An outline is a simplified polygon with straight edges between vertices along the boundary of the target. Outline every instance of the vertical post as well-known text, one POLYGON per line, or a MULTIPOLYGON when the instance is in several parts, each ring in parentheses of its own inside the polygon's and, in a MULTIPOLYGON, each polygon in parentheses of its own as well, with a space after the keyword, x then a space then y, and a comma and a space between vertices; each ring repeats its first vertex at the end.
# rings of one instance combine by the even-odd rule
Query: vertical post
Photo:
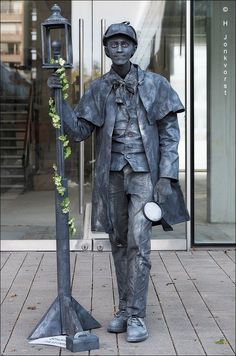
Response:
MULTIPOLYGON (((83 19, 79 19, 79 77, 80 93, 80 97, 81 99, 84 93, 84 74, 83 72, 84 64, 84 23, 83 19)), ((80 185, 79 196, 79 214, 83 215, 84 209, 84 144, 83 140, 80 144, 79 166, 79 181, 80 185)))
POLYGON ((192 190, 194 187, 194 172, 193 151, 194 143, 191 136, 193 128, 193 116, 194 112, 193 107, 193 55, 193 45, 194 47, 193 38, 193 11, 192 13, 193 1, 191 0, 187 0, 186 3, 186 69, 186 145, 185 149, 186 153, 186 198, 187 208, 190 214, 191 220, 186 223, 187 247, 186 245, 188 251, 191 246, 191 241, 194 230, 194 215, 192 190))
MULTIPOLYGON (((55 188, 56 237, 57 253, 57 273, 58 295, 48 310, 44 315, 31 333, 28 339, 31 340, 60 335, 67 335, 66 342, 66 347, 72 351, 85 351, 99 348, 99 341, 98 337, 89 333, 84 333, 83 330, 89 330, 95 327, 100 327, 100 325, 71 295, 70 260, 69 237, 69 228, 68 224, 69 214, 64 214, 61 205, 64 199, 68 197, 68 182, 65 176, 64 161, 64 150, 63 143, 59 138, 64 133, 63 129, 62 90, 59 85, 54 87, 54 96, 56 113, 60 118, 60 126, 56 131, 56 154, 57 172, 61 179, 61 184, 65 189, 65 193, 62 197, 55 188)), ((61 49, 61 42, 57 40, 50 43, 50 28, 54 30, 55 23, 58 29, 61 23, 63 30, 67 20, 60 15, 60 7, 55 4, 52 8, 53 13, 44 23, 48 30, 47 37, 47 45, 51 45, 54 52, 54 59, 59 61, 61 49)), ((51 63, 51 58, 47 58, 47 62, 43 61, 43 67, 57 69, 57 63, 51 63)), ((67 53, 67 58, 72 58, 72 53, 67 53)), ((44 37, 42 37, 42 47, 44 47, 44 37)), ((66 36, 69 36, 69 32, 65 31, 66 36)), ((80 89, 83 90, 83 84, 80 89)))
MULTIPOLYGON (((62 115, 62 92, 61 88, 54 89, 54 94, 56 111, 60 118, 60 128, 56 130, 56 149, 57 171, 62 178, 62 185, 66 188, 65 195, 62 197, 55 188, 55 201, 56 223, 56 234, 57 256, 57 271, 58 289, 58 293, 60 308, 60 313, 62 329, 62 333, 66 333, 66 325, 67 311, 65 299, 71 300, 70 281, 70 257, 69 238, 68 215, 63 213, 61 208, 61 204, 64 198, 68 196, 68 183, 65 177, 64 158, 64 151, 63 144, 59 137, 64 135, 62 115)), ((53 42, 54 54, 54 60, 59 60, 60 56, 61 45, 60 41, 53 42)))
POLYGON ((106 59, 103 43, 104 42, 102 42, 104 34, 106 30, 106 21, 105 19, 101 19, 101 75, 105 74, 106 66, 105 58, 106 59))

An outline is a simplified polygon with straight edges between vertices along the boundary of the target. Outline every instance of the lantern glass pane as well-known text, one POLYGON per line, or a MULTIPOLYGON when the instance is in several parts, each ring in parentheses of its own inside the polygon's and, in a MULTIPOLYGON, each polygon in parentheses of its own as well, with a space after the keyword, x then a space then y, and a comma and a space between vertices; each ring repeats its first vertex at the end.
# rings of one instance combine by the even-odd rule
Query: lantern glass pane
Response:
POLYGON ((51 46, 51 55, 53 59, 54 57, 54 51, 52 47, 53 40, 54 41, 58 41, 58 39, 61 43, 61 46, 60 57, 66 60, 67 61, 66 51, 65 34, 65 29, 63 28, 54 28, 50 30, 51 46))
POLYGON ((43 27, 44 39, 44 64, 50 64, 52 58, 54 58, 54 51, 52 47, 53 40, 54 41, 60 41, 61 43, 60 57, 66 60, 67 63, 67 54, 65 36, 65 28, 55 28, 43 27))

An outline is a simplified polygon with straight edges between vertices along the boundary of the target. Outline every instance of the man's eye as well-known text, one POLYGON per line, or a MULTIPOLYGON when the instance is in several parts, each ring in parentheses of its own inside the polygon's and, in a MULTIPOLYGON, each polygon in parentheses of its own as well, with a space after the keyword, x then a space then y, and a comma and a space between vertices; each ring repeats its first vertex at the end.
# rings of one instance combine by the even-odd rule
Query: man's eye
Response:
POLYGON ((121 43, 121 46, 125 48, 127 48, 129 45, 129 43, 124 41, 124 42, 121 43))
MULTIPOLYGON (((119 42, 111 42, 110 45, 111 48, 117 48, 119 46, 119 42)), ((123 41, 120 43, 121 47, 126 48, 129 46, 129 43, 125 41, 123 41)))

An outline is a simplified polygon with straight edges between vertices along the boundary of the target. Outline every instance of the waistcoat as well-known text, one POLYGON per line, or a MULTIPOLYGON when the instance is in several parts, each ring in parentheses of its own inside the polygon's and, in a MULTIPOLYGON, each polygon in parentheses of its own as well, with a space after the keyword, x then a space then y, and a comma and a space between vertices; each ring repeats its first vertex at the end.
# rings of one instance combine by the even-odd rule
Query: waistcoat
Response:
POLYGON ((110 170, 115 171, 120 171, 128 162, 135 172, 148 172, 149 168, 143 144, 138 122, 137 115, 138 96, 137 87, 137 76, 136 69, 132 66, 130 71, 127 75, 124 80, 117 76, 120 79, 114 81, 113 88, 116 95, 116 99, 114 105, 117 105, 117 113, 113 132, 112 141, 111 164, 110 170))

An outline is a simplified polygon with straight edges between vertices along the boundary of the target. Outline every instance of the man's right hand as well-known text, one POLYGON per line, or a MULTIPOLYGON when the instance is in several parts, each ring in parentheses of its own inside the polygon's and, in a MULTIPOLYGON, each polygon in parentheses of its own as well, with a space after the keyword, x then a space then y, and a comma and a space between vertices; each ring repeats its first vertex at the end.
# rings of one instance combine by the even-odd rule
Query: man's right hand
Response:
POLYGON ((62 88, 62 86, 60 82, 59 77, 56 73, 54 73, 48 78, 47 83, 48 87, 51 89, 57 89, 62 88))

